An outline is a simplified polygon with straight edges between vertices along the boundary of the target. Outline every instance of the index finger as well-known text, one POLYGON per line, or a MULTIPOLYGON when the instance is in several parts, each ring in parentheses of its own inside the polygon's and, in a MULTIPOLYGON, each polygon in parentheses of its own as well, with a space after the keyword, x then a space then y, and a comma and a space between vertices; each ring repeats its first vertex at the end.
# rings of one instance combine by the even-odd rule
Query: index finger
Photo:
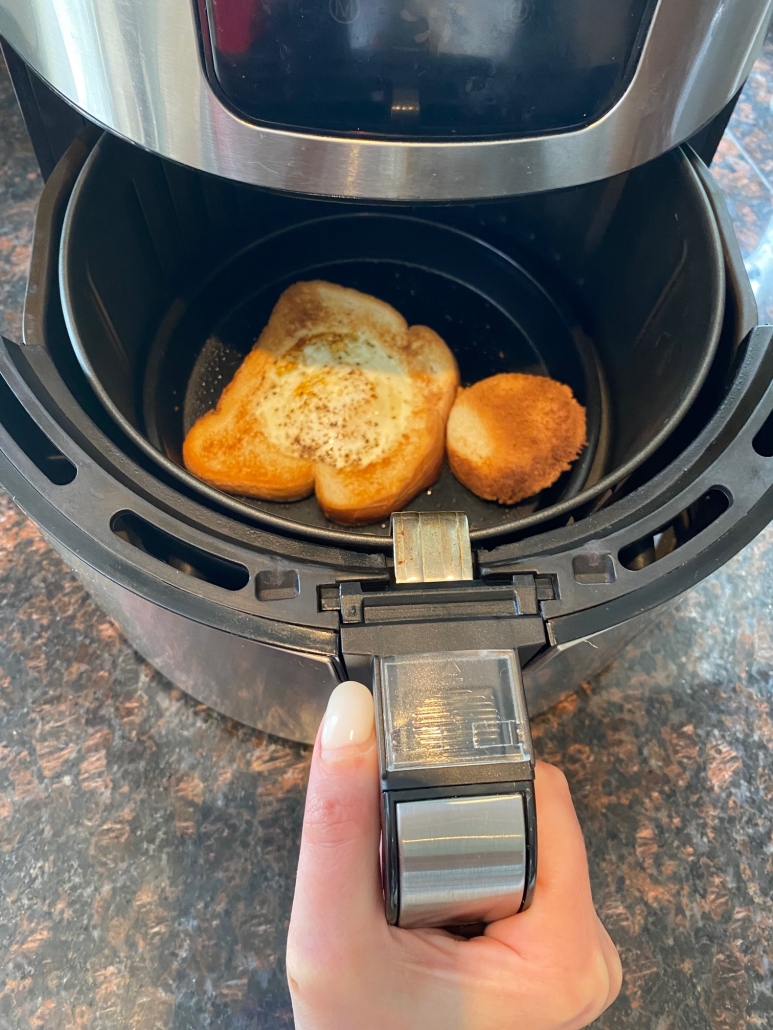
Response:
POLYGON ((595 929, 596 914, 593 904, 585 844, 565 776, 560 770, 543 762, 537 762, 535 772, 535 795, 537 814, 538 854, 537 877, 532 906, 524 912, 488 925, 485 935, 500 940, 516 951, 522 952, 554 947, 559 941, 581 945, 595 929))

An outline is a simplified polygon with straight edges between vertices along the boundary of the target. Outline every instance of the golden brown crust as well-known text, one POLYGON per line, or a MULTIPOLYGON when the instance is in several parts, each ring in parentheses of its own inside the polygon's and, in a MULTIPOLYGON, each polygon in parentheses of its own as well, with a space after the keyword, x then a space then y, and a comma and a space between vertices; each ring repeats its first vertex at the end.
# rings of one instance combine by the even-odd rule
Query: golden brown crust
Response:
POLYGON ((483 380, 468 389, 460 389, 450 415, 447 427, 447 452, 452 473, 471 491, 484 499, 512 505, 552 485, 562 473, 569 469, 586 444, 586 410, 575 400, 570 387, 548 378, 508 372, 483 380))
MULTIPOLYGON (((443 459, 445 424, 459 381, 455 358, 434 331, 420 325, 409 328, 400 314, 383 301, 322 281, 294 284, 280 298, 262 335, 224 392, 216 408, 198 420, 184 440, 183 457, 187 470, 206 482, 230 493, 289 502, 315 493, 327 517, 347 525, 379 520, 395 511, 436 480, 443 459), (342 364, 308 364, 308 348, 320 339, 324 354, 335 353, 336 345, 350 346, 352 338, 365 339, 365 356, 378 352, 374 360, 386 368, 368 379, 348 357, 342 364), (335 438, 327 448, 319 443, 328 423, 335 438), (307 424, 313 416, 323 428, 315 436, 307 424), (400 420, 389 423, 390 402, 400 420), (382 373, 389 386, 379 394, 382 373), (290 389, 285 375, 296 376, 290 389), (332 416, 327 398, 334 395, 332 416)), ((370 376, 371 367, 364 359, 362 365, 370 376)))
POLYGON ((299 500, 313 492, 314 479, 313 470, 310 462, 275 453, 251 415, 250 408, 255 392, 259 390, 267 367, 272 358, 256 347, 247 357, 232 381, 223 392, 217 408, 205 414, 193 425, 184 442, 183 457, 186 468, 199 479, 224 491, 271 500, 299 500))

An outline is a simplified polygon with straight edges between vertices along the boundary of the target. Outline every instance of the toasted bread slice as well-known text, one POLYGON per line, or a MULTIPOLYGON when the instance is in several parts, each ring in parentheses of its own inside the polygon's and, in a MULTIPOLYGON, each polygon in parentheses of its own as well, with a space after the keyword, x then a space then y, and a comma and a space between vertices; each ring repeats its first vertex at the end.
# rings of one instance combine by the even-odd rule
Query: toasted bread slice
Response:
POLYGON ((586 411, 575 399, 569 387, 549 378, 523 374, 509 373, 493 376, 459 392, 449 417, 447 428, 447 452, 452 473, 472 492, 485 499, 511 505, 552 485, 562 473, 570 468, 586 444, 586 411))
POLYGON ((315 491, 319 503, 328 518, 348 524, 376 521, 399 509, 437 479, 443 459, 446 421, 460 379, 455 359, 441 337, 424 326, 408 327, 403 317, 388 304, 357 291, 321 281, 296 283, 282 294, 260 338, 224 392, 216 408, 195 422, 184 442, 183 459, 190 473, 227 492, 271 500, 296 501, 315 491))

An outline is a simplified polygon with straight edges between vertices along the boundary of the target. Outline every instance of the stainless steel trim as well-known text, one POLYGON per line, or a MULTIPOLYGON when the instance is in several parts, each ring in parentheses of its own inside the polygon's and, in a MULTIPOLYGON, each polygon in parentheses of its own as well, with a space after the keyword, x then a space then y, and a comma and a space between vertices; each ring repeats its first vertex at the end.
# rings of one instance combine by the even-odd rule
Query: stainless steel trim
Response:
POLYGON ((520 909, 524 893, 526 856, 525 815, 522 794, 514 794, 405 802, 396 805, 399 871, 399 925, 405 927, 444 926, 482 921, 489 922, 514 914, 520 909))
POLYGON ((193 0, 0 0, 0 33, 45 80, 98 123, 148 149, 195 168, 266 187, 310 194, 380 200, 431 201, 495 197, 575 185, 623 172, 681 143, 716 114, 741 86, 761 45, 773 6, 773 0, 659 0, 637 71, 625 95, 606 116, 583 130, 534 138, 469 142, 407 142, 320 136, 265 128, 246 122, 223 105, 212 91, 202 68, 193 0))
POLYGON ((392 531, 395 579, 397 583, 424 583, 473 580, 473 570, 469 523, 466 512, 415 512, 409 511, 392 514, 392 531))

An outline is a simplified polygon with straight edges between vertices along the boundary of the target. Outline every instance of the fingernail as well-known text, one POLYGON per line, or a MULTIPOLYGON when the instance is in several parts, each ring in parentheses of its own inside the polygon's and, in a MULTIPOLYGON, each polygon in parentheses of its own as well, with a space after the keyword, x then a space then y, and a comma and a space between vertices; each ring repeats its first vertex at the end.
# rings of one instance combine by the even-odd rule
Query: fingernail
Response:
POLYGON ((338 685, 331 694, 323 721, 321 739, 323 753, 333 752, 346 747, 363 744, 369 740, 373 732, 374 724, 374 706, 371 692, 362 684, 352 681, 347 681, 338 685))

